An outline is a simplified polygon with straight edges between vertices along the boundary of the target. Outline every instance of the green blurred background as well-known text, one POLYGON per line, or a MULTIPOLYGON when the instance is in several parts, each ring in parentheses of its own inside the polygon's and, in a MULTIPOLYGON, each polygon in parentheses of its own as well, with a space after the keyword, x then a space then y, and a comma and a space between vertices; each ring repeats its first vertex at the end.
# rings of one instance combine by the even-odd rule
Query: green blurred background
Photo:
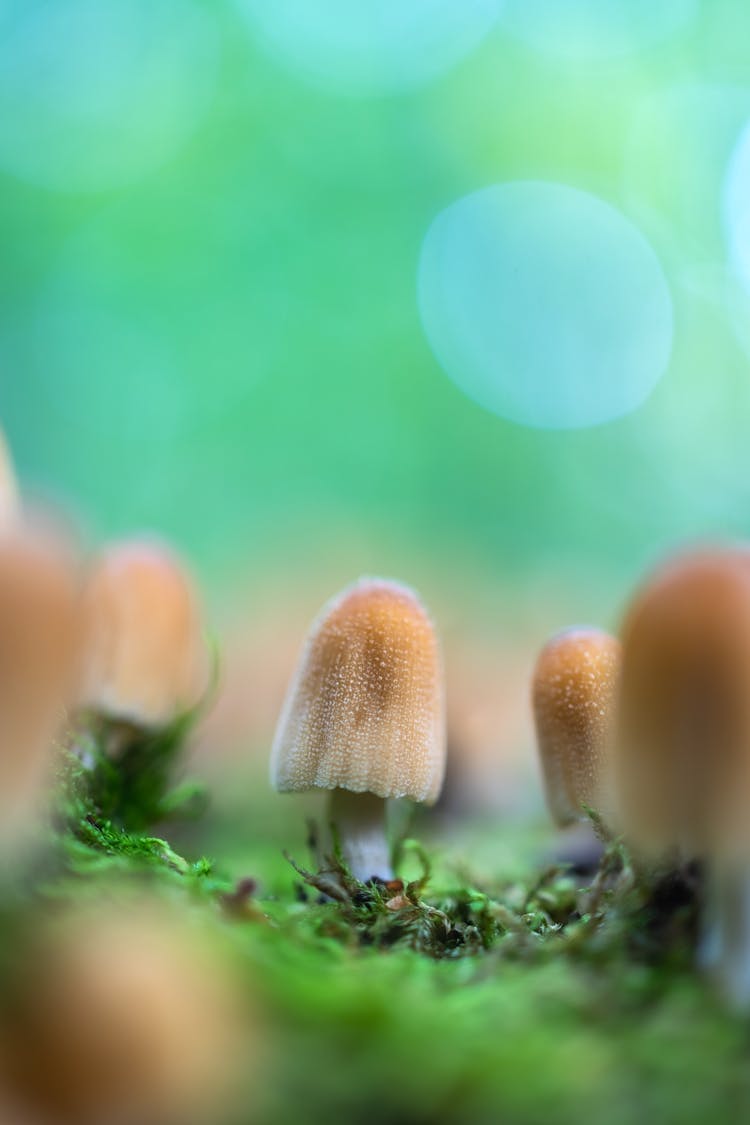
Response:
MULTIPOLYGON (((750 7, 742 0, 478 2, 365 5, 261 0, 107 0, 6 0, 0 7, 0 156, 1 227, 0 412, 27 488, 71 503, 95 539, 153 526, 178 542, 214 583, 282 572, 301 582, 311 568, 330 568, 332 590, 355 569, 396 572, 419 585, 423 570, 440 573, 440 587, 458 591, 481 575, 510 589, 531 578, 605 590, 594 609, 616 600, 649 560, 683 539, 750 532, 750 327, 738 251, 723 213, 729 164, 750 114, 750 7), (643 406, 604 425, 562 430, 522 427, 476 405, 440 368, 420 322, 416 282, 421 246, 436 214, 480 187, 512 180, 545 180, 581 189, 611 204, 646 237, 661 263, 674 306, 674 338, 668 368, 643 406)), ((557 358, 551 348, 546 377, 554 388, 557 358)), ((543 314, 529 330, 545 335, 543 314)))

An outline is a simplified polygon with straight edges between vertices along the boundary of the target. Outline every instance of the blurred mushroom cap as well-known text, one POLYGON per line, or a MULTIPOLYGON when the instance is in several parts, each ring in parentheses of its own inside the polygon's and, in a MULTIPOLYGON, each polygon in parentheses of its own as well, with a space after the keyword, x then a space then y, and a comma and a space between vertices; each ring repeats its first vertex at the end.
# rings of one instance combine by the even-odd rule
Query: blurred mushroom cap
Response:
POLYGON ((133 540, 111 545, 103 551, 90 572, 84 589, 82 673, 79 705, 107 716, 148 728, 163 726, 197 703, 207 683, 207 659, 195 593, 190 578, 174 554, 165 547, 149 540, 133 540))
POLYGON ((568 629, 551 638, 541 651, 533 674, 532 699, 538 747, 549 808, 555 822, 561 827, 583 818, 582 803, 606 814, 609 800, 610 739, 620 661, 620 645, 617 639, 598 629, 580 627, 568 629))
POLYGON ((0 834, 5 842, 26 815, 52 769, 54 740, 61 730, 73 689, 77 650, 77 583, 69 552, 52 539, 18 525, 0 533, 0 806, 2 810, 0 834))
POLYGON ((668 563, 650 578, 633 600, 622 626, 623 660, 616 724, 616 771, 622 825, 634 844, 644 851, 656 853, 677 848, 692 856, 720 850, 750 852, 750 573, 750 552, 738 548, 693 553, 668 563))
POLYGON ((329 602, 313 625, 288 692, 274 740, 271 763, 271 783, 281 791, 342 788, 356 792, 368 792, 384 798, 403 797, 432 804, 440 793, 445 767, 445 724, 441 658, 433 624, 414 591, 394 582, 364 577, 329 602))
POLYGON ((223 946, 213 945, 186 912, 155 901, 125 895, 101 906, 68 908, 60 918, 45 920, 21 954, 3 1021, 8 1085, 20 1104, 36 1112, 51 1125, 195 1125, 222 1120, 221 1108, 235 1088, 239 1055, 248 1031, 237 997, 239 983, 228 970, 223 946))

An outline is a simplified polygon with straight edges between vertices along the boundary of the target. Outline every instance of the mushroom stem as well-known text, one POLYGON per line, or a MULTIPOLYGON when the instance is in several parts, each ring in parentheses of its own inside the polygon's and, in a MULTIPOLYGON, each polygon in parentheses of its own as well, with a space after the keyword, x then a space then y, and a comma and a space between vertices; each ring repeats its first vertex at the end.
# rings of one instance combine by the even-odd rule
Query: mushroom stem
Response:
POLYGON ((713 864, 708 873, 708 892, 704 906, 703 931, 699 952, 699 965, 711 975, 728 1003, 737 1010, 750 1010, 750 863, 713 864))
POLYGON ((374 878, 386 881, 393 879, 393 873, 385 828, 386 800, 369 793, 357 793, 338 788, 331 791, 329 807, 329 820, 337 831, 344 859, 355 878, 364 883, 374 878))

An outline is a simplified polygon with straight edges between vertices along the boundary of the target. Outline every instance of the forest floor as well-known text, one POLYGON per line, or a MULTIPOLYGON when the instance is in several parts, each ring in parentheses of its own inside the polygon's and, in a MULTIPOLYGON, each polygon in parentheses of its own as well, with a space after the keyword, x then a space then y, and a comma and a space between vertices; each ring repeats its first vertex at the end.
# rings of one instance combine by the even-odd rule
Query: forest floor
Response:
POLYGON ((252 1080, 237 1125, 376 1121, 386 1125, 470 1123, 639 1125, 644 1121, 722 1125, 750 1115, 750 1021, 726 1010, 694 968, 701 880, 698 870, 639 875, 619 840, 605 841, 587 870, 558 861, 552 833, 537 823, 471 821, 417 822, 396 863, 401 878, 388 884, 358 884, 320 844, 322 827, 306 826, 292 797, 287 817, 269 816, 265 787, 243 789, 224 809, 205 809, 197 788, 169 792, 166 768, 174 747, 158 747, 166 767, 144 772, 137 759, 129 777, 103 760, 92 772, 71 759, 64 769, 54 848, 14 905, 22 910, 24 892, 38 902, 105 894, 109 885, 129 880, 189 901, 230 935, 260 1025, 248 1040, 248 1051, 261 1051, 262 1066, 247 1061, 252 1080))

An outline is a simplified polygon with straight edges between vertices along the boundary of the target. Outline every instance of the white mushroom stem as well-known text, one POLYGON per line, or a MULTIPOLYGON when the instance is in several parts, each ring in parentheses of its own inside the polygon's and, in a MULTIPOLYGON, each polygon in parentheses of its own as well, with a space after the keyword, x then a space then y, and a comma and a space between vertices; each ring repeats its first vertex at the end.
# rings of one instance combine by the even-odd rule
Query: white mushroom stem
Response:
POLYGON ((715 864, 708 870, 708 891, 704 905, 703 932, 699 953, 700 966, 711 975, 730 1006, 738 1010, 750 1010, 750 863, 737 863, 715 864))
POLYGON ((364 883, 376 877, 386 882, 394 878, 390 860, 390 851, 386 836, 386 800, 369 793, 356 793, 337 788, 331 791, 329 810, 329 821, 333 824, 338 835, 344 859, 355 878, 364 883))

